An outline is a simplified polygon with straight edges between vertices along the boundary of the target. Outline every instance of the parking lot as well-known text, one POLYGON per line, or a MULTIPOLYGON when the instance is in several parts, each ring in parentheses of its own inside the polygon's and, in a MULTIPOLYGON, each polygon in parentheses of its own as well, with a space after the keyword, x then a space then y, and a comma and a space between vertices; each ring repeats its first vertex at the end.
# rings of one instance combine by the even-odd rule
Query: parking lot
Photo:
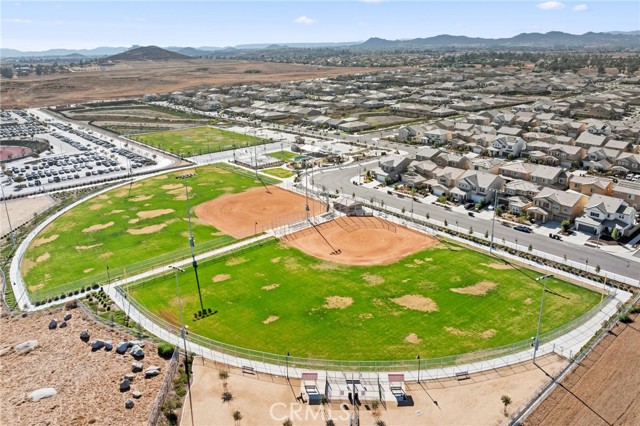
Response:
POLYGON ((16 195, 46 192, 64 187, 86 184, 110 178, 125 177, 140 171, 146 171, 163 167, 171 163, 170 160, 138 146, 129 145, 129 142, 110 138, 64 122, 47 118, 34 114, 35 118, 21 110, 2 111, 2 125, 0 129, 3 139, 19 137, 17 126, 23 133, 26 125, 30 131, 39 131, 25 136, 49 142, 49 149, 39 154, 4 163, 5 172, 0 172, 0 181, 4 197, 16 195))

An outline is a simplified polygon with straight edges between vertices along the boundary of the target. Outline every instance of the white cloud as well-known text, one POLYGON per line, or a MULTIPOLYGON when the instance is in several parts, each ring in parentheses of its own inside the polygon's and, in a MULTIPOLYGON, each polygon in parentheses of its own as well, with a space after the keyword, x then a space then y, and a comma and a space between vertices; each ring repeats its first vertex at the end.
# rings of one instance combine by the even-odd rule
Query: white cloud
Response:
POLYGON ((576 12, 581 12, 586 11, 590 8, 585 4, 580 4, 573 7, 572 10, 576 12))
POLYGON ((566 7, 563 3, 555 1, 548 1, 546 2, 540 3, 535 6, 538 8, 544 10, 556 10, 563 9, 566 7))
POLYGON ((15 19, 4 19, 1 21, 5 23, 22 24, 30 24, 32 21, 28 19, 23 19, 17 18, 15 19))
POLYGON ((315 20, 304 15, 295 19, 294 22, 299 24, 310 25, 316 22, 315 20))

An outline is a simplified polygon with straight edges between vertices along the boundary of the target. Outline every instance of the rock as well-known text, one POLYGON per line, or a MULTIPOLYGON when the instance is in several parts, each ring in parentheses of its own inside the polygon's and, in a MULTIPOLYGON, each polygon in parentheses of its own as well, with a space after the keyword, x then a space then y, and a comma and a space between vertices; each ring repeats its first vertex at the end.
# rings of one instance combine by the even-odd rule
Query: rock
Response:
POLYGON ((132 394, 133 398, 138 399, 142 396, 142 393, 139 391, 133 391, 132 394))
POLYGON ((0 357, 4 356, 5 355, 10 352, 12 348, 10 347, 7 347, 0 349, 0 357))
POLYGON ((42 388, 35 390, 30 393, 29 393, 27 397, 33 401, 38 401, 42 399, 51 397, 57 394, 56 388, 52 388, 48 387, 50 388, 42 388))
POLYGON ((129 347, 129 343, 127 342, 119 342, 116 347, 116 352, 119 354, 124 354, 127 350, 129 347))
POLYGON ((161 368, 156 366, 151 366, 145 370, 145 378, 148 378, 156 376, 160 374, 161 370, 161 368))
POLYGON ((129 352, 133 357, 137 359, 145 357, 144 356, 144 352, 140 346, 136 345, 135 344, 132 348, 131 346, 130 352, 129 352))
POLYGON ((67 322, 65 321, 61 321, 58 325, 59 328, 65 328, 67 326, 67 322))
POLYGON ((72 314, 70 313, 66 313, 68 314, 65 314, 63 318, 65 321, 69 321, 72 317, 72 314))
POLYGON ((143 341, 139 340, 135 340, 133 341, 129 341, 129 345, 132 346, 136 345, 142 348, 144 348, 145 345, 143 341))
POLYGON ((135 378, 135 374, 131 373, 126 373, 128 374, 125 374, 124 378, 128 379, 131 382, 133 382, 135 378))
POLYGON ((92 350, 98 350, 104 347, 105 343, 103 340, 99 339, 96 339, 91 342, 91 346, 92 350))
POLYGON ((119 388, 121 392, 125 392, 129 390, 130 388, 130 381, 128 378, 124 378, 120 383, 119 388))
POLYGON ((143 370, 143 364, 138 362, 132 364, 132 372, 137 373, 135 372, 139 372, 143 370))
POLYGON ((88 330, 82 330, 80 334, 80 339, 85 342, 88 342, 90 337, 88 330))
POLYGON ((105 351, 111 351, 113 349, 113 345, 111 341, 105 341, 104 344, 105 351))
POLYGON ((130 409, 132 409, 134 406, 134 401, 133 401, 129 399, 125 403, 125 408, 130 409))
POLYGON ((57 328, 58 322, 56 319, 51 319, 51 320, 48 326, 49 330, 52 330, 57 328))
POLYGON ((16 345, 14 349, 20 354, 26 354, 30 352, 35 349, 38 345, 38 341, 36 340, 29 340, 17 345, 16 345))

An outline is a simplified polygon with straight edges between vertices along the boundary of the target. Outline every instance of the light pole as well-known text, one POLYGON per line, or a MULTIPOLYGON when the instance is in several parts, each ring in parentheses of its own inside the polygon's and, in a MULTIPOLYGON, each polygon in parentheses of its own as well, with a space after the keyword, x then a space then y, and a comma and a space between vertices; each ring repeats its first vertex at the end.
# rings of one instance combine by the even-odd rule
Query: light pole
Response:
POLYGON ((110 276, 109 267, 110 266, 106 265, 107 279, 107 287, 110 283, 110 276))
POLYGON ((195 425, 193 418, 193 410, 191 393, 190 384, 190 376, 188 360, 188 352, 187 347, 185 325, 184 326, 183 314, 178 278, 178 272, 186 273, 184 269, 173 265, 169 265, 168 267, 174 270, 175 275, 176 291, 178 299, 179 305, 179 310, 181 330, 181 337, 183 341, 185 356, 185 373, 186 371, 189 393, 189 399, 191 420, 191 424, 195 425))
POLYGON ((289 379, 289 360, 290 352, 287 352, 286 357, 286 377, 288 381, 289 379))
POLYGON ((495 222, 497 207, 497 199, 498 191, 496 188, 494 191, 495 196, 494 199, 494 205, 493 203, 494 208, 492 222, 491 232, 490 247, 489 245, 490 251, 490 255, 494 247, 493 246, 494 236, 495 222))
POLYGON ((204 309, 200 287, 198 274, 197 267, 198 267, 195 255, 195 243, 193 234, 192 229, 192 225, 190 211, 190 204, 189 199, 188 186, 184 183, 187 205, 187 210, 189 230, 189 242, 192 258, 192 263, 194 270, 196 281, 201 311, 204 317, 204 309))
POLYGON ((519 239, 515 238, 515 243, 516 247, 515 249, 517 253, 518 250, 518 240, 519 239))
POLYGON ((533 362, 535 365, 536 354, 539 347, 539 338, 542 318, 544 303, 544 298, 546 290, 546 279, 554 276, 551 274, 546 275, 535 278, 536 281, 543 281, 543 287, 539 317, 537 327, 536 335, 534 343, 533 362))
POLYGON ((417 379, 419 385, 420 383, 420 377, 421 361, 421 357, 419 353, 416 358, 417 358, 418 362, 418 381, 417 379))

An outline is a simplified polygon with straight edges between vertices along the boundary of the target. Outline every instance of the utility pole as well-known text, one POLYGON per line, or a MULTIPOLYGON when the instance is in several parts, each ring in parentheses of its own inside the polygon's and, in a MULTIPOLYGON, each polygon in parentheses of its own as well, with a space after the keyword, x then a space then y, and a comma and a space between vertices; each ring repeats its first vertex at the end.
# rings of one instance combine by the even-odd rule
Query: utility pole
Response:
POLYGON ((192 263, 194 270, 196 281, 199 299, 200 304, 202 313, 204 314, 204 309, 201 292, 198 274, 197 267, 198 267, 195 255, 195 243, 193 234, 192 229, 192 225, 190 211, 190 204, 189 200, 188 187, 185 182, 185 189, 187 205, 187 209, 189 230, 189 242, 192 258, 192 263))

